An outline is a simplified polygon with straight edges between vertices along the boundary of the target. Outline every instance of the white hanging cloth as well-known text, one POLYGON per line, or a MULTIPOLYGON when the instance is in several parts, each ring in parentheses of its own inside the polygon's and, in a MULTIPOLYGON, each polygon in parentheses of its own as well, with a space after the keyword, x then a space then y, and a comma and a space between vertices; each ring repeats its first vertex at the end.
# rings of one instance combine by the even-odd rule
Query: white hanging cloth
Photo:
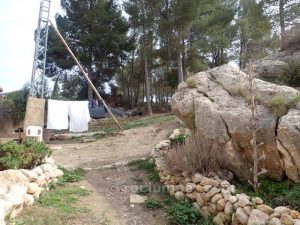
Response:
POLYGON ((52 100, 48 100, 48 110, 47 125, 47 129, 53 129, 57 130, 68 129, 73 132, 81 132, 88 131, 88 123, 90 120, 89 108, 88 101, 64 101, 52 100))
POLYGON ((88 101, 77 101, 73 102, 69 102, 69 109, 70 125, 69 130, 73 132, 83 132, 88 130, 88 122, 90 121, 90 117, 88 105, 89 105, 88 101))
POLYGON ((69 107, 69 103, 65 101, 49 100, 48 101, 48 105, 47 124, 47 129, 55 129, 57 130, 68 129, 69 125, 68 121, 69 107))

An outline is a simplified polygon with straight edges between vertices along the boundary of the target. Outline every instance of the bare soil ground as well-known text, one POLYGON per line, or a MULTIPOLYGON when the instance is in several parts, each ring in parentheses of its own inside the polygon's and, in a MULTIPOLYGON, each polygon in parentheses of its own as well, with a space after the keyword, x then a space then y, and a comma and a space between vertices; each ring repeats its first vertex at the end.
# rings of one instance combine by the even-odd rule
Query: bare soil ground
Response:
POLYGON ((175 128, 179 126, 179 120, 171 120, 150 125, 145 127, 132 129, 128 130, 121 134, 103 138, 91 143, 57 143, 51 146, 57 147, 60 146, 63 148, 54 150, 53 157, 57 164, 69 168, 82 168, 86 171, 84 180, 79 185, 85 186, 92 191, 90 196, 83 199, 79 204, 92 210, 95 215, 99 215, 103 221, 103 215, 108 220, 100 223, 96 218, 94 224, 90 219, 85 216, 80 220, 78 218, 70 224, 93 224, 132 225, 163 225, 167 224, 167 219, 164 211, 159 209, 152 211, 144 209, 142 205, 130 205, 129 200, 129 196, 136 193, 138 185, 145 184, 151 184, 147 177, 147 175, 144 171, 134 170, 125 164, 126 162, 149 156, 150 152, 159 141, 166 138, 169 133, 175 128))
POLYGON ((145 127, 127 130, 122 134, 116 134, 113 136, 106 137, 90 143, 58 143, 50 145, 53 147, 61 147, 61 149, 54 149, 52 156, 59 165, 68 168, 82 168, 85 170, 99 169, 106 165, 109 165, 115 163, 119 163, 144 157, 148 157, 151 151, 158 142, 163 139, 175 128, 179 126, 179 122, 175 120, 163 122, 145 127))

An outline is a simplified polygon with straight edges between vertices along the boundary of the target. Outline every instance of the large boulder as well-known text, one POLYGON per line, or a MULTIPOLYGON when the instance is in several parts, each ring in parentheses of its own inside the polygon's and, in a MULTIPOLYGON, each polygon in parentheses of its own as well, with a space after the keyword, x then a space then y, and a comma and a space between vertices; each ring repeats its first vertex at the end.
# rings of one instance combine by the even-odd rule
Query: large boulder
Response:
POLYGON ((299 64, 300 60, 300 51, 290 50, 285 50, 287 51, 282 51, 275 54, 256 61, 253 63, 253 67, 254 71, 256 77, 266 80, 274 82, 282 82, 282 79, 285 72, 289 69, 291 64, 299 64))
MULTIPOLYGON (((240 179, 249 179, 252 162, 252 150, 250 141, 252 137, 251 132, 249 129, 250 125, 251 111, 248 104, 249 97, 247 93, 248 87, 248 81, 245 73, 236 68, 224 64, 223 66, 199 73, 189 78, 194 82, 187 81, 187 84, 183 82, 180 84, 177 91, 172 98, 171 106, 176 115, 183 120, 190 129, 196 128, 199 134, 208 139, 212 139, 219 144, 224 146, 229 158, 231 169, 240 179), (197 84, 189 87, 189 83, 197 84)), ((277 95, 287 98, 294 96, 299 95, 299 91, 290 87, 277 85, 263 81, 258 79, 254 79, 257 93, 260 98, 261 104, 257 106, 257 111, 259 119, 257 123, 260 129, 257 134, 259 143, 264 141, 264 144, 258 149, 259 155, 266 154, 266 159, 260 165, 268 170, 268 176, 280 180, 286 174, 295 181, 300 182, 300 162, 299 133, 300 121, 297 116, 300 112, 298 108, 289 110, 287 115, 281 118, 277 117, 273 110, 266 106, 270 98, 277 95), (282 154, 282 149, 287 152, 286 157, 282 154), (286 165, 287 161, 291 165, 286 165)))
POLYGON ((257 78, 258 77, 268 80, 276 80, 281 79, 286 70, 289 68, 289 64, 283 61, 273 60, 263 59, 254 62, 253 67, 253 68, 257 78))

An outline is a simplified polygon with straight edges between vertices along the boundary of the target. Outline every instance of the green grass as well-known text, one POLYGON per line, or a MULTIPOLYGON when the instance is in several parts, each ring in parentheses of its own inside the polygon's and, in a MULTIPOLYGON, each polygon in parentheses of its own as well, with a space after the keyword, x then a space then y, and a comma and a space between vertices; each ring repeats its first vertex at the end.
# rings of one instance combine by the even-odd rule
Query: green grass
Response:
POLYGON ((203 218, 197 210, 197 209, 193 207, 193 205, 191 201, 181 201, 174 204, 167 209, 167 215, 171 223, 175 225, 181 225, 185 224, 192 225, 212 225, 214 224, 211 218, 205 219, 207 218, 203 218))
POLYGON ((166 187, 160 184, 159 180, 159 176, 155 168, 155 164, 150 162, 148 158, 145 160, 135 160, 128 163, 128 166, 135 168, 137 170, 141 170, 146 172, 149 176, 149 180, 153 181, 157 186, 161 185, 161 188, 152 193, 153 192, 148 192, 149 188, 145 185, 140 187, 137 193, 144 195, 148 195, 148 198, 143 205, 144 208, 148 210, 155 210, 160 209, 165 211, 170 223, 176 225, 213 225, 212 219, 210 217, 209 219, 203 218, 197 210, 190 201, 182 201, 178 202, 175 198, 168 193, 166 187))
POLYGON ((144 185, 143 186, 139 186, 139 187, 136 193, 139 195, 143 195, 144 196, 150 194, 150 188, 148 186, 144 185))
POLYGON ((73 218, 75 214, 76 215, 82 214, 90 212, 88 208, 76 206, 81 197, 89 196, 89 191, 85 189, 74 186, 56 186, 48 192, 43 192, 42 194, 33 207, 29 209, 29 211, 20 218, 12 221, 15 225, 42 225, 64 225, 68 220, 73 218))
POLYGON ((142 170, 147 172, 149 180, 154 181, 160 181, 158 173, 155 169, 155 164, 148 161, 150 160, 148 159, 145 160, 136 160, 132 161, 127 164, 129 166, 134 167, 135 170, 142 170))
POLYGON ((300 211, 300 185, 288 180, 280 182, 272 180, 268 178, 264 178, 260 180, 260 184, 261 182, 260 188, 257 193, 254 192, 252 186, 247 183, 237 183, 237 190, 246 194, 252 197, 259 197, 263 199, 265 203, 273 207, 282 206, 288 206, 291 208, 300 211))
MULTIPOLYGON (((170 121, 175 119, 176 117, 172 114, 159 114, 161 115, 156 115, 138 118, 118 118, 124 130, 127 130, 135 128, 144 127, 154 124, 170 121)), ((89 129, 92 132, 101 132, 92 136, 94 137, 92 138, 99 139, 105 137, 114 133, 115 132, 119 131, 118 127, 116 126, 114 120, 111 118, 107 118, 109 119, 101 120, 97 121, 97 123, 91 125, 89 129)))
POLYGON ((144 208, 152 210, 158 209, 163 207, 163 203, 162 202, 158 200, 149 199, 145 201, 143 205, 144 207, 144 208))
POLYGON ((70 220, 74 219, 76 216, 89 213, 91 211, 87 208, 78 206, 78 203, 82 197, 87 197, 90 193, 88 190, 79 187, 73 184, 81 180, 83 176, 83 172, 81 169, 69 170, 63 168, 59 168, 64 172, 63 178, 62 176, 57 183, 49 186, 49 192, 43 192, 38 199, 33 207, 29 208, 28 210, 22 217, 12 221, 13 224, 18 225, 60 225, 64 225, 70 220))
MULTIPOLYGON (((80 197, 88 196, 90 192, 85 189, 77 187, 64 187, 60 188, 57 188, 53 189, 48 192, 44 192, 40 197, 37 202, 43 207, 56 207, 60 208, 65 209, 71 204, 78 202, 80 197)), ((70 208, 73 209, 73 207, 70 208)))
POLYGON ((57 183, 59 185, 63 185, 67 183, 73 183, 78 182, 83 179, 84 171, 80 168, 79 168, 72 170, 68 170, 62 167, 58 168, 61 169, 64 173, 64 175, 60 178, 59 179, 57 183))

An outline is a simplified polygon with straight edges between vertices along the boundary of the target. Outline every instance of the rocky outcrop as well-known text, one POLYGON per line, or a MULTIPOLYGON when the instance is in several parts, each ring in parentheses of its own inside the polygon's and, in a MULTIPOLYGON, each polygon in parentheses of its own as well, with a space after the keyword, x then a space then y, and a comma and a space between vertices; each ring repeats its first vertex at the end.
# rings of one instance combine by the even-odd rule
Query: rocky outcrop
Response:
POLYGON ((267 59, 264 59, 254 62, 253 67, 255 73, 257 77, 265 79, 280 79, 283 75, 285 71, 289 68, 289 64, 283 61, 273 60, 267 59))
POLYGON ((54 162, 52 158, 46 158, 43 164, 37 167, 32 170, 12 170, 0 171, 0 225, 5 225, 5 219, 9 219, 14 218, 21 212, 24 207, 33 205, 35 200, 38 199, 42 191, 51 183, 57 181, 57 179, 63 175, 62 171, 58 169, 54 162))
MULTIPOLYGON (((184 82, 180 84, 177 91, 172 98, 171 106, 176 115, 183 120, 190 129, 196 128, 199 133, 205 138, 212 139, 221 145, 225 145, 225 150, 229 157, 232 171, 241 179, 248 179, 250 175, 250 169, 252 165, 251 133, 249 129, 250 124, 251 112, 247 100, 249 97, 247 93, 248 87, 248 82, 245 74, 237 68, 232 67, 228 65, 223 66, 199 73, 189 78, 192 79, 196 86, 190 87, 184 82)), ((268 176, 280 180, 285 174, 296 182, 300 182, 300 144, 300 113, 299 106, 289 110, 287 114, 281 118, 278 118, 275 112, 267 106, 270 99, 275 96, 280 96, 287 99, 299 95, 299 91, 290 87, 276 85, 256 78, 254 81, 258 98, 262 104, 257 106, 258 119, 258 142, 265 142, 259 149, 259 155, 266 154, 266 160, 260 165, 268 170, 268 176)))
POLYGON ((282 51, 278 53, 271 56, 268 56, 260 60, 255 61, 253 64, 253 68, 256 75, 256 77, 263 79, 274 81, 280 81, 282 77, 287 70, 290 66, 292 64, 298 64, 300 61, 300 51, 296 51, 286 50, 287 51, 282 51))

